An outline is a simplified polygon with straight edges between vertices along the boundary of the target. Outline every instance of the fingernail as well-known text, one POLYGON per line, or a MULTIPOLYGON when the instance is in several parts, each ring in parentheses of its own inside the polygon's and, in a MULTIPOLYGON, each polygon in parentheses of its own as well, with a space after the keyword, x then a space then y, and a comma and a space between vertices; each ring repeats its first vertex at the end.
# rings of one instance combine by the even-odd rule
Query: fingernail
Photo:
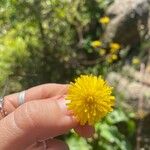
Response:
POLYGON ((66 113, 67 111, 66 100, 64 99, 61 99, 57 100, 58 104, 62 111, 66 113))
POLYGON ((58 104, 64 114, 68 116, 72 116, 73 118, 73 114, 74 115, 72 110, 68 110, 67 108, 67 104, 71 101, 70 100, 60 99, 56 101, 58 101, 58 104))
POLYGON ((77 119, 76 119, 76 117, 73 115, 73 113, 71 114, 72 111, 71 111, 67 109, 67 105, 66 105, 68 103, 68 100, 65 100, 65 99, 60 99, 60 100, 58 100, 58 104, 62 111, 62 113, 64 113, 66 117, 65 118, 66 119, 66 123, 68 119, 68 122, 70 122, 73 123, 74 126, 77 125, 78 123, 77 119), (66 102, 67 101, 67 102, 66 102))

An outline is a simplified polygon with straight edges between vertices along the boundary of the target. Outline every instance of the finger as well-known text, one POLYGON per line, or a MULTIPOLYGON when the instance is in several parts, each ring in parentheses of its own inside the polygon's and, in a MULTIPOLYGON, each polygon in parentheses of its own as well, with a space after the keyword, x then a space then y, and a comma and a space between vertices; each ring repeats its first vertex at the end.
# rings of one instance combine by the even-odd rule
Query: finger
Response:
POLYGON ((44 100, 34 101, 28 102, 24 104, 19 107, 13 112, 0 121, 0 149, 11 149, 13 144, 13 149, 17 150, 20 149, 24 149, 28 146, 35 142, 37 140, 45 139, 49 137, 54 137, 62 134, 68 132, 71 128, 75 128, 77 125, 76 121, 73 117, 68 115, 67 112, 64 100, 46 99, 44 100))
MULTIPOLYGON (((67 145, 67 144, 60 140, 54 139, 48 139, 50 140, 46 140, 46 150, 69 150, 68 146, 67 145)), ((27 150, 43 150, 45 146, 43 143, 44 142, 40 142, 33 144, 26 149, 27 150)))
MULTIPOLYGON (((62 95, 66 94, 67 90, 67 85, 65 84, 42 84, 44 85, 40 85, 29 89, 25 91, 25 102, 31 101, 34 100, 44 99, 56 96, 57 95, 59 97, 64 96, 62 95)), ((18 99, 18 93, 14 93, 16 94, 12 94, 4 97, 4 109, 8 112, 6 113, 11 113, 13 111, 19 106, 18 99)))
POLYGON ((94 127, 87 125, 83 125, 85 126, 78 125, 74 130, 81 136, 82 136, 86 138, 92 137, 92 135, 93 135, 95 131, 94 127))

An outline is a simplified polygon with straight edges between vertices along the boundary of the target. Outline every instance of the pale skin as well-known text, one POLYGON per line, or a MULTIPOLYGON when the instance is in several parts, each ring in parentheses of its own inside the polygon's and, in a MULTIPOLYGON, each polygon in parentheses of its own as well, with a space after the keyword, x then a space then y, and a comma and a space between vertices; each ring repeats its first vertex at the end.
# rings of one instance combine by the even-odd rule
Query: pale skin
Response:
POLYGON ((76 119, 72 114, 72 113, 67 110, 65 102, 67 102, 64 99, 67 93, 67 85, 61 84, 46 84, 38 86, 26 90, 25 98, 26 102, 19 107, 18 100, 18 94, 12 94, 4 97, 4 109, 8 115, 4 118, 0 113, 0 149, 5 150, 43 150, 44 148, 42 142, 36 142, 46 139, 50 139, 46 141, 47 145, 47 150, 67 150, 68 146, 62 141, 49 137, 55 137, 67 133, 71 129, 73 129, 80 135, 87 138, 92 136, 94 132, 94 128, 90 126, 86 125, 84 126, 80 126, 76 119))

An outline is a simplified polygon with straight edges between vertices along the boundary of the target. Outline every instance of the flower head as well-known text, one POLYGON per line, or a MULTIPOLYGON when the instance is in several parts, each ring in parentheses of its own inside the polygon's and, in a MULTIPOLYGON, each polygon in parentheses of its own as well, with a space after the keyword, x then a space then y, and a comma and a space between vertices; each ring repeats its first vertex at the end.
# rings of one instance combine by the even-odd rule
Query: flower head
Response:
POLYGON ((68 94, 66 98, 71 101, 67 104, 69 110, 72 110, 75 116, 82 126, 86 124, 92 125, 98 121, 105 116, 108 112, 112 111, 112 106, 114 106, 114 100, 115 100, 114 96, 110 95, 112 94, 112 88, 103 80, 101 76, 97 77, 98 76, 88 75, 82 75, 76 79, 75 82, 76 83, 72 83, 69 85, 68 94))
POLYGON ((110 45, 110 49, 111 53, 115 53, 119 51, 118 50, 121 48, 120 44, 116 43, 111 43, 110 45))
POLYGON ((100 56, 104 56, 106 53, 106 49, 100 48, 99 51, 98 51, 100 56))
POLYGON ((110 57, 112 57, 112 60, 117 60, 118 58, 119 57, 115 54, 114 54, 110 57))
POLYGON ((110 22, 110 18, 106 16, 105 16, 101 18, 100 17, 99 22, 102 24, 108 24, 110 22))
POLYGON ((135 56, 132 60, 132 64, 136 65, 140 64, 140 59, 136 57, 135 56))
POLYGON ((101 46, 102 44, 102 42, 97 40, 92 42, 91 41, 91 46, 95 48, 97 48, 101 46))
POLYGON ((113 59, 112 59, 111 55, 110 55, 106 57, 106 61, 110 64, 113 63, 113 59))

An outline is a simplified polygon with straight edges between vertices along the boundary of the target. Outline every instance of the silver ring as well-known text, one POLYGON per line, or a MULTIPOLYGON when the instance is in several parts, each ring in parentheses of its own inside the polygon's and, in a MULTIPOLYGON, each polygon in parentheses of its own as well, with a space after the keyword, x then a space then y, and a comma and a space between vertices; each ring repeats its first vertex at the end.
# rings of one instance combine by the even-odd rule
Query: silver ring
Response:
POLYGON ((19 92, 18 95, 18 101, 19 105, 23 105, 21 104, 25 103, 25 91, 21 91, 23 92, 19 92))

